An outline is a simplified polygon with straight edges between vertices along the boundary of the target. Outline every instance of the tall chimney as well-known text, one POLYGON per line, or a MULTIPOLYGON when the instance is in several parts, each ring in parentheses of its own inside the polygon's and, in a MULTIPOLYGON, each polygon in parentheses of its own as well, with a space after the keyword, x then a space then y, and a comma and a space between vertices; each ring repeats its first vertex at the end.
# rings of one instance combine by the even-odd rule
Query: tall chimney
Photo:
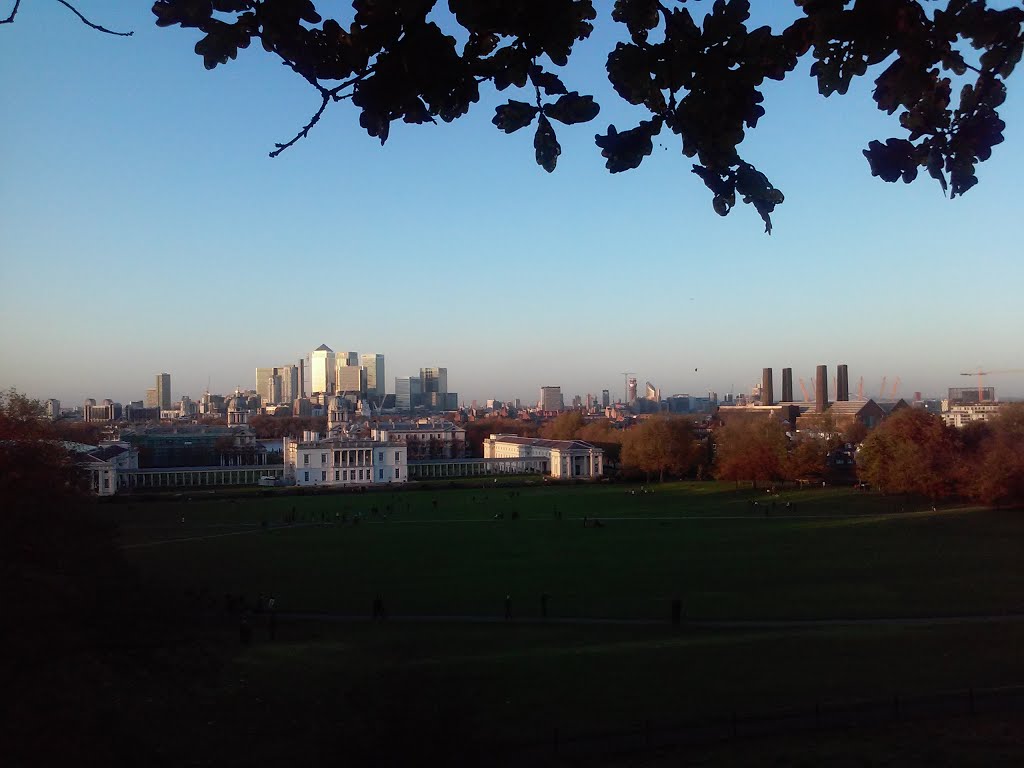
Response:
POLYGON ((849 389, 848 366, 845 364, 839 364, 837 368, 837 381, 836 402, 849 401, 849 389))
POLYGON ((818 365, 816 370, 815 393, 815 412, 823 413, 828 406, 828 390, 827 365, 818 365))
POLYGON ((782 368, 782 402, 793 402, 793 385, 792 368, 782 368))
POLYGON ((763 368, 762 375, 761 398, 761 404, 770 406, 774 405, 773 380, 773 372, 772 368, 763 368))

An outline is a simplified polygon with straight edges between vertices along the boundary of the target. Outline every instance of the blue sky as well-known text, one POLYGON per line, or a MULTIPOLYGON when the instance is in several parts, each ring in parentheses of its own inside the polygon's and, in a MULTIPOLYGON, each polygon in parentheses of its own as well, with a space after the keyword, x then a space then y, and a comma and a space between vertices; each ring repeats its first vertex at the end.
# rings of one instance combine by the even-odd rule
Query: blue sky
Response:
MULTIPOLYGON (((540 385, 561 385, 565 394, 621 390, 626 369, 661 387, 663 394, 747 391, 767 365, 810 378, 817 363, 848 363, 853 387, 863 375, 867 394, 876 394, 883 376, 902 378, 901 394, 969 384, 960 370, 1023 368, 1024 270, 1019 174, 1024 166, 1024 102, 1014 77, 1003 112, 1007 140, 979 170, 980 184, 964 198, 949 202, 931 180, 891 186, 871 177, 861 151, 869 141, 901 134, 895 120, 875 110, 867 80, 843 97, 819 98, 805 60, 790 81, 765 87, 767 115, 741 148, 786 194, 770 238, 747 205, 722 220, 676 144, 666 137, 637 171, 607 174, 592 136, 611 122, 626 129, 639 118, 610 91, 602 61, 621 30, 604 23, 564 74, 570 88, 595 94, 603 112, 589 125, 556 128, 564 152, 551 176, 533 162, 532 133, 502 134, 490 124, 494 105, 517 94, 487 95, 465 119, 436 126, 395 126, 385 147, 363 133, 351 108, 331 109, 310 137, 272 161, 273 143, 290 138, 318 105, 316 94, 256 45, 210 73, 193 52, 196 32, 156 28, 147 3, 81 0, 81 11, 110 28, 135 30, 129 39, 92 33, 54 2, 24 3, 16 23, 0 29, 0 384, 38 397, 140 399, 159 371, 171 372, 174 396, 254 386, 254 368, 294 360, 320 345, 386 354, 388 381, 432 364, 448 367, 450 387, 466 399, 535 399, 540 385)), ((991 378, 1001 396, 1024 396, 1024 374, 991 378)))

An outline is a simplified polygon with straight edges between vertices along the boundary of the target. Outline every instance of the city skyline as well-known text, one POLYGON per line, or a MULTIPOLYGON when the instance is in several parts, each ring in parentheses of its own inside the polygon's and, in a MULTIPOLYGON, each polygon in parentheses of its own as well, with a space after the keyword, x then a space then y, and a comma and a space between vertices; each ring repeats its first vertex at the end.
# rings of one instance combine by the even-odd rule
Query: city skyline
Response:
MULTIPOLYGON (((106 26, 134 30, 134 38, 110 38, 82 27, 57 4, 39 4, 21 13, 0 48, 0 81, 9 118, 0 125, 4 226, 0 231, 0 383, 36 397, 142 399, 158 371, 172 373, 173 396, 251 388, 254 368, 296 360, 327 339, 387 356, 386 388, 425 365, 446 366, 462 401, 535 397, 540 385, 555 384, 568 396, 608 390, 621 399, 624 369, 670 393, 747 392, 766 365, 809 377, 818 363, 848 363, 853 384, 863 375, 867 393, 876 394, 883 376, 930 395, 970 382, 962 371, 1019 368, 1024 264, 1017 254, 1024 230, 1017 203, 1018 170, 1024 163, 1024 100, 1014 87, 1002 108, 1006 139, 978 169, 979 185, 953 202, 928 180, 891 186, 871 177, 861 151, 871 139, 893 135, 896 121, 873 108, 870 82, 856 82, 847 96, 821 99, 808 77, 787 88, 765 83, 767 113, 743 146, 787 196, 770 238, 749 206, 717 218, 689 162, 666 140, 636 172, 610 176, 593 146, 594 126, 560 128, 560 167, 550 176, 534 164, 528 135, 505 136, 489 123, 502 96, 486 95, 463 122, 441 126, 394 126, 387 147, 367 137, 353 114, 330 111, 311 136, 274 161, 265 156, 275 141, 294 134, 315 105, 290 71, 249 50, 228 67, 205 72, 186 33, 158 30, 146 5, 102 8, 106 26)), ((598 128, 638 118, 594 72, 618 30, 601 28, 580 49, 564 76, 603 103, 598 128)), ((1024 379, 1008 376, 988 380, 1002 397, 1024 397, 1024 379)), ((755 23, 774 22, 769 4, 754 4, 755 23)))
MULTIPOLYGON (((856 395, 861 377, 865 398, 890 399, 899 378, 897 396, 910 399, 917 390, 926 398, 943 398, 949 388, 978 386, 976 372, 958 372, 945 383, 932 389, 919 386, 896 371, 870 376, 859 372, 859 366, 845 359, 801 366, 775 361, 762 361, 765 365, 750 365, 748 375, 739 383, 730 382, 720 387, 674 386, 672 382, 686 379, 659 379, 640 372, 634 373, 641 391, 648 381, 660 390, 663 399, 679 393, 701 398, 713 391, 719 396, 747 394, 762 383, 762 368, 772 367, 777 400, 782 392, 782 368, 793 368, 794 398, 802 399, 797 381, 802 378, 812 394, 817 365, 825 364, 828 370, 829 399, 835 399, 838 366, 845 364, 849 373, 847 385, 851 398, 856 395), (880 391, 884 378, 885 394, 880 391)), ((559 387, 568 406, 572 397, 593 395, 599 399, 603 390, 608 390, 611 402, 626 401, 625 382, 621 371, 607 373, 604 385, 583 382, 578 386, 555 383, 557 378, 539 373, 536 380, 525 383, 520 391, 513 388, 491 392, 463 392, 458 385, 449 385, 449 391, 459 392, 459 405, 476 401, 481 404, 491 399, 508 402, 518 399, 527 406, 539 402, 538 392, 545 386, 559 387)), ((121 385, 110 391, 68 392, 59 391, 35 392, 5 384, 4 389, 12 386, 29 396, 42 400, 54 398, 67 405, 83 402, 90 397, 99 401, 107 398, 123 404, 145 399, 146 386, 136 393, 121 385)), ((1005 369, 989 366, 997 373, 984 377, 984 386, 994 388, 1000 400, 1024 399, 1024 374, 1011 372, 1004 375, 998 372, 1005 369)), ((197 400, 206 390, 205 378, 171 372, 171 403, 177 403, 183 395, 197 400), (189 381, 201 383, 200 389, 189 388, 189 381)), ((388 372, 385 380, 387 393, 394 394, 395 379, 419 374, 426 369, 420 364, 394 364, 386 353, 377 353, 385 358, 388 372)), ((219 388, 213 384, 218 378, 211 373, 209 392, 227 396, 235 391, 257 391, 253 373, 263 368, 250 369, 246 381, 219 388)), ((464 380, 464 372, 442 365, 457 382, 464 380)), ((690 382, 700 382, 700 369, 691 372, 690 382)), ((313 393, 307 372, 306 395, 313 393)), ((578 376, 568 375, 562 381, 580 381, 578 376)), ((148 380, 152 384, 155 375, 149 373, 148 380)), ((306 369, 310 368, 307 354, 306 369)))

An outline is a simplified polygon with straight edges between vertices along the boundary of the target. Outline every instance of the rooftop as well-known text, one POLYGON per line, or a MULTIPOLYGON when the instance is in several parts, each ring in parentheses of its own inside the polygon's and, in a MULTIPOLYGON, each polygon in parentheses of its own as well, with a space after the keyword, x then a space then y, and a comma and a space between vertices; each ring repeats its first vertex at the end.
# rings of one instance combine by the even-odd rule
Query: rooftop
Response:
POLYGON ((551 449, 566 450, 574 449, 583 450, 600 450, 593 445, 581 440, 556 440, 497 434, 490 437, 497 442, 547 448, 551 449))

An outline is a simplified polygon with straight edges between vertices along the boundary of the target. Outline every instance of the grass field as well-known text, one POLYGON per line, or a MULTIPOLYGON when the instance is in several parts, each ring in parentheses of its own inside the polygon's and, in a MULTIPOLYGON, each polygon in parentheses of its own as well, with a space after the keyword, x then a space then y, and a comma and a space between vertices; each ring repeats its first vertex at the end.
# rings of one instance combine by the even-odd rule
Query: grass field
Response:
POLYGON ((504 489, 165 502, 111 506, 107 510, 120 518, 129 555, 147 574, 191 590, 205 590, 210 594, 274 595, 282 610, 366 613, 374 596, 381 593, 391 614, 494 615, 503 613, 505 595, 510 595, 516 617, 539 615, 541 593, 548 593, 553 616, 667 618, 673 597, 682 599, 687 617, 703 619, 810 619, 1024 612, 1024 516, 1018 511, 958 509, 890 514, 902 504, 854 490, 820 489, 772 497, 708 483, 657 486, 654 493, 630 494, 619 486, 504 489), (602 528, 583 527, 583 516, 601 518, 602 528), (280 526, 292 514, 299 523, 280 526))
MULTIPOLYGON (((814 709, 814 704, 1024 684, 1024 623, 1011 614, 1024 613, 1024 515, 1019 511, 925 507, 848 489, 800 490, 776 496, 709 483, 653 485, 653 494, 622 486, 482 487, 322 496, 261 496, 118 502, 102 509, 121 523, 124 552, 146 577, 215 607, 225 594, 274 595, 283 618, 271 643, 265 616, 254 616, 256 639, 250 647, 235 646, 218 678, 188 699, 195 741, 167 747, 173 762, 189 761, 188 749, 199 749, 211 764, 245 764, 245 756, 259 755, 262 762, 321 762, 335 755, 458 753, 487 762, 510 744, 547 739, 555 728, 568 735, 629 729, 640 723, 814 709), (697 620, 861 619, 1006 614, 1007 621, 835 624, 699 628, 697 620), (510 594, 515 621, 379 623, 290 618, 289 612, 365 616, 379 593, 391 615, 500 617, 510 594), (550 615, 578 619, 611 616, 623 624, 539 622, 542 592, 550 593, 550 615), (668 625, 670 600, 680 596, 691 626, 668 625), (583 516, 602 519, 603 528, 584 527, 583 516)), ((858 754, 862 737, 851 734, 818 738, 821 759, 858 754)), ((701 751, 702 764, 758 764, 759 749, 740 746, 722 752, 724 763, 701 751)), ((905 756, 934 754, 926 727, 900 746, 905 756)), ((784 764, 802 740, 788 735, 776 744, 784 764)), ((998 755, 1024 759, 1024 745, 1011 739, 998 755)), ((874 762, 891 741, 881 740, 865 753, 874 762)), ((161 703, 139 721, 159 722, 161 703)), ((976 750, 967 737, 947 748, 976 750)))

